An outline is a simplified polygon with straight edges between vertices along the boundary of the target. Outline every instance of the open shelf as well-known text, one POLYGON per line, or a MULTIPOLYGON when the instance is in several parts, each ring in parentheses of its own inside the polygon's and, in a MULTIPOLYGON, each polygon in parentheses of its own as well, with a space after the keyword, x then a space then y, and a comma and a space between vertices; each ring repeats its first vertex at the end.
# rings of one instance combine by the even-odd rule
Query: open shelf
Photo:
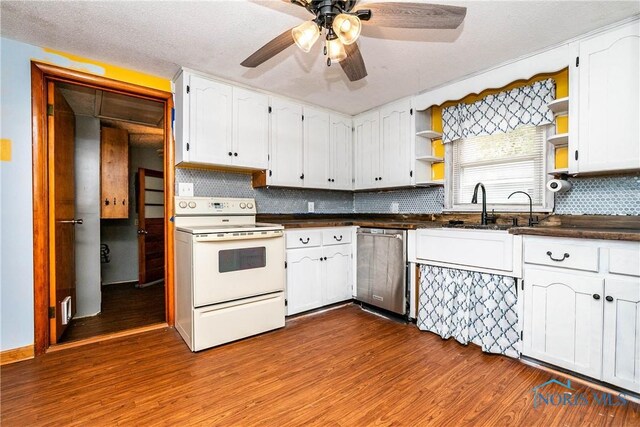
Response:
POLYGON ((443 158, 429 155, 426 155, 422 156, 417 156, 416 159, 417 160, 427 163, 434 163, 443 162, 444 160, 443 158))
POLYGON ((569 104, 569 100, 568 96, 563 98, 560 98, 553 101, 548 104, 548 108, 552 111, 554 115, 558 116, 559 115, 564 115, 568 113, 569 104))
POLYGON ((438 139, 442 138, 442 133, 434 131, 435 130, 425 130, 416 133, 416 136, 418 136, 430 139, 438 139))
POLYGON ((563 146, 568 144, 568 138, 569 134, 567 133, 560 133, 562 134, 557 134, 552 136, 548 138, 548 142, 554 145, 555 146, 563 146))

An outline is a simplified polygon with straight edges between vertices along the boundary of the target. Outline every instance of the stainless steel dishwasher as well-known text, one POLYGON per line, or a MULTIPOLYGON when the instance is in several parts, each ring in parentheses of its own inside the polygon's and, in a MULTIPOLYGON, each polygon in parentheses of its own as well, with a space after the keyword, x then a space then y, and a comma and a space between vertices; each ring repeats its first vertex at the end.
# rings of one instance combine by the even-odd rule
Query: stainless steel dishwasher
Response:
POLYGON ((357 300, 402 315, 406 314, 406 230, 360 228, 357 232, 357 300))

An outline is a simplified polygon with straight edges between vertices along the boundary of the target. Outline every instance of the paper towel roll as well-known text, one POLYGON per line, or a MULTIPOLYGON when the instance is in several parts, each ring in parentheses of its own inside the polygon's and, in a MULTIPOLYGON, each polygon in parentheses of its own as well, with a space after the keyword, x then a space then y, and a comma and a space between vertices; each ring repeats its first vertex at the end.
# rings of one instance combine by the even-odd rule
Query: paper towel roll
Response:
POLYGON ((565 180, 556 179, 552 179, 547 182, 547 189, 554 193, 559 192, 564 192, 568 191, 571 187, 572 186, 570 182, 565 180))

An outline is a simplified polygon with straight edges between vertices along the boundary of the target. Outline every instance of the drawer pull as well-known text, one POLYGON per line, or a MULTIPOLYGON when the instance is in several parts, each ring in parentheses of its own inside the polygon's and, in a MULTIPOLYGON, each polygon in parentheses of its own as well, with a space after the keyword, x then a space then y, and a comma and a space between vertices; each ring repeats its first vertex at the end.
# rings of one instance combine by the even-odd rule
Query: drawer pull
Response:
POLYGON ((333 236, 335 240, 339 242, 342 241, 343 237, 341 234, 339 238, 334 235, 335 236, 333 236))
POLYGON ((600 295, 598 294, 593 294, 593 299, 598 300, 600 299, 600 295))
POLYGON ((301 243, 306 244, 308 244, 310 240, 310 239, 308 236, 305 242, 302 238, 299 239, 301 243))
POLYGON ((553 256, 551 251, 547 251, 546 254, 548 255, 550 259, 556 262, 561 262, 563 261, 570 256, 568 253, 564 253, 563 257, 561 259, 555 258, 553 256))
POLYGON ((613 302, 614 298, 611 296, 607 296, 605 297, 606 301, 611 302, 613 302))

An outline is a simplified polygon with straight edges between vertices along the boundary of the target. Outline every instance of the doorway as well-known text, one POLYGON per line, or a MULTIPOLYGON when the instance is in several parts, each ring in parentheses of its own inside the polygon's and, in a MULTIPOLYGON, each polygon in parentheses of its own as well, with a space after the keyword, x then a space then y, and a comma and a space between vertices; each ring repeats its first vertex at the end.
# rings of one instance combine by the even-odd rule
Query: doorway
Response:
POLYGON ((43 354, 50 345, 116 335, 122 331, 139 329, 152 324, 173 325, 173 264, 170 255, 173 248, 172 224, 170 220, 173 191, 173 142, 171 136, 172 94, 44 64, 32 62, 32 98, 34 165, 34 260, 35 354, 43 354), (138 187, 141 174, 146 177, 148 171, 150 188, 138 187), (147 219, 151 233, 140 227, 140 213, 147 219), (137 257, 147 248, 150 256, 137 257), (152 236, 145 240, 145 231, 152 236))

